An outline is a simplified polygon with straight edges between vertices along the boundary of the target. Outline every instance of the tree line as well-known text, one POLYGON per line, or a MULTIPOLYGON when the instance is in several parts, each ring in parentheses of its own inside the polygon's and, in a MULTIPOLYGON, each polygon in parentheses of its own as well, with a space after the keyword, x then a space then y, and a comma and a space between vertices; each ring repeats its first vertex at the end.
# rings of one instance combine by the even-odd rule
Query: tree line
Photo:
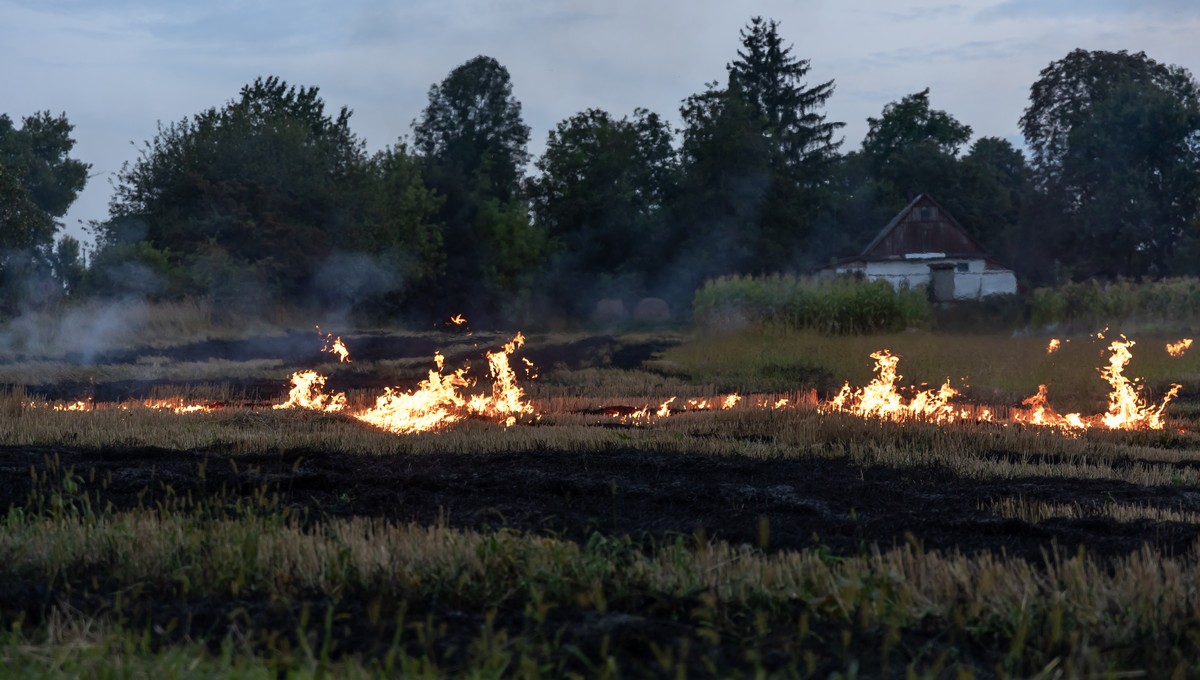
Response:
POLYGON ((976 137, 970 126, 931 106, 929 88, 885 105, 856 150, 842 152, 841 122, 828 120, 823 108, 835 92, 835 81, 810 82, 811 62, 796 55, 775 21, 755 17, 746 26, 725 75, 684 100, 675 121, 641 108, 621 115, 590 108, 557 123, 536 160, 528 152, 530 135, 506 68, 490 56, 475 56, 430 87, 427 105, 406 137, 373 154, 352 130, 350 110, 328 111, 316 87, 295 86, 275 77, 258 78, 227 103, 160 127, 116 176, 107 218, 91 224, 96 245, 85 255, 74 238, 54 238, 67 208, 87 180, 88 165, 70 157, 72 127, 64 114, 26 116, 19 127, 0 114, 0 304, 5 312, 67 296, 206 296, 223 308, 249 311, 273 301, 344 307, 380 316, 436 317, 462 312, 484 320, 585 316, 599 298, 660 296, 684 306, 702 281, 718 275, 805 271, 858 252, 913 195, 934 195, 995 258, 1014 268, 1026 286, 1070 280, 1156 277, 1200 273, 1200 90, 1186 68, 1158 63, 1143 53, 1074 50, 1041 71, 1020 122, 1027 153, 1001 137, 976 137))

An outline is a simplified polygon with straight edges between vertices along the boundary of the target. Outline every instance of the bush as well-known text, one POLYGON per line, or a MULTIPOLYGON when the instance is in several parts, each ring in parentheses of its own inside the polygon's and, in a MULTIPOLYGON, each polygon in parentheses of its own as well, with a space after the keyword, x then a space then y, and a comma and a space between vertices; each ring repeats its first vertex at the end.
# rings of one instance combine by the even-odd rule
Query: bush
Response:
POLYGON ((1086 330, 1119 324, 1125 327, 1133 325, 1178 327, 1200 324, 1200 278, 1182 277, 1140 283, 1126 280, 1105 284, 1093 280, 1069 283, 1053 288, 1035 289, 1032 298, 1031 322, 1035 328, 1054 324, 1086 330))
POLYGON ((927 324, 931 316, 930 306, 924 288, 896 290, 886 281, 869 281, 853 278, 823 278, 774 275, 765 277, 731 276, 707 281, 696 293, 693 303, 693 313, 697 326, 705 328, 734 328, 750 324, 775 324, 836 334, 858 334, 902 330, 907 327, 927 324))

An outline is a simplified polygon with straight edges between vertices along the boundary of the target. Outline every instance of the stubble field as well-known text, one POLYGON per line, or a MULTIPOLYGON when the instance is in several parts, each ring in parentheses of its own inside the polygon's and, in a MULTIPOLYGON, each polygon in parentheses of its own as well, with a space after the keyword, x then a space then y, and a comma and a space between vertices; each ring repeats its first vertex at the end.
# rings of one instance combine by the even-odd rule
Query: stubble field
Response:
POLYGON ((1048 356, 1045 337, 951 336, 924 333, 844 338, 765 330, 710 337, 675 332, 531 337, 519 353, 538 367, 518 380, 533 411, 511 427, 471 415, 438 431, 395 435, 338 412, 271 408, 287 399, 289 373, 308 367, 328 376, 327 391, 345 393, 350 410, 367 407, 386 386, 412 389, 442 353, 447 366, 471 365, 486 391, 486 360, 512 335, 445 328, 425 333, 341 331, 353 362, 339 364, 314 333, 169 334, 104 350, 10 351, 0 365, 0 508, 0 657, 13 672, 54 677, 463 675, 476 677, 547 676, 1034 677, 1196 675, 1200 656, 1200 399, 1200 365, 1194 355, 1167 357, 1161 337, 1138 337, 1128 374, 1143 376, 1150 396, 1181 383, 1162 430, 1074 432, 973 418, 944 424, 866 419, 817 407, 847 380, 859 386, 871 378, 870 352, 887 347, 900 357, 904 384, 950 380, 963 392, 956 400, 1006 414, 1045 382, 1059 410, 1104 411, 1103 343, 1081 335, 1048 356), (166 398, 205 406, 203 412, 177 413, 145 405, 166 398))

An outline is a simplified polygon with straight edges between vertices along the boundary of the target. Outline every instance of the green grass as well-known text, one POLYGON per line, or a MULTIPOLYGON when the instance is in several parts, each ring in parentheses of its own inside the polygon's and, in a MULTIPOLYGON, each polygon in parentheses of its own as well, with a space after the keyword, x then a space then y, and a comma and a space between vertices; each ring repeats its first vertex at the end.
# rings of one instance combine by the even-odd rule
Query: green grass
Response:
MULTIPOLYGON (((726 334, 698 335, 690 342, 668 350, 654 367, 695 382, 716 384, 726 389, 765 390, 811 387, 826 391, 839 387, 844 380, 860 386, 872 378, 874 363, 868 355, 885 347, 901 357, 898 369, 904 384, 939 384, 949 378, 953 386, 981 401, 1014 404, 1037 391, 1038 384, 1047 384, 1051 401, 1067 409, 1103 411, 1109 389, 1097 370, 1107 362, 1109 341, 1119 336, 1111 331, 1103 341, 1084 334, 1060 338, 1065 341, 1057 352, 1046 353, 1050 336, 948 335, 923 330, 865 336, 833 337, 809 331, 799 331, 778 327, 759 327, 726 334)), ((1128 377, 1142 377, 1150 390, 1162 392, 1172 383, 1183 383, 1186 392, 1200 390, 1200 351, 1190 351, 1178 358, 1167 355, 1165 344, 1181 336, 1134 335, 1133 357, 1125 372, 1128 377)))

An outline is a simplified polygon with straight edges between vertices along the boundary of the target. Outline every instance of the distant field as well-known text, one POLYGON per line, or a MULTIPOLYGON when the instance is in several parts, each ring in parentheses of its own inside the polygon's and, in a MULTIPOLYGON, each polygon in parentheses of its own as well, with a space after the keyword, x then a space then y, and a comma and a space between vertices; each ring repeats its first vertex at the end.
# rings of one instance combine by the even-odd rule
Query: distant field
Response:
POLYGON ((212 337, 182 333, 172 341, 107 347, 82 367, 64 355, 11 354, 0 366, 0 504, 0 657, 14 674, 56 677, 188 677, 560 676, 1052 677, 1196 674, 1200 655, 1200 411, 1200 358, 1167 356, 1164 337, 1138 337, 1129 371, 1155 392, 1174 382, 1185 386, 1162 431, 1064 433, 1008 423, 887 423, 819 411, 813 397, 872 378, 870 352, 891 348, 906 382, 938 384, 949 377, 969 402, 1014 407, 1045 382, 1054 401, 1091 412, 1104 410, 1103 342, 1079 335, 1047 355, 1048 337, 952 336, 924 332, 830 338, 810 333, 752 330, 729 335, 531 336, 519 354, 538 363, 537 379, 520 378, 534 412, 510 428, 471 416, 439 432, 395 436, 346 415, 270 407, 284 400, 292 370, 317 367, 358 409, 390 384, 409 390, 431 369, 434 350, 483 377, 483 353, 507 341, 508 333, 343 331, 353 362, 339 364, 307 329, 212 337), (141 405, 150 398, 179 397, 210 405, 210 412, 178 414, 141 405), (724 411, 717 403, 734 390, 742 398, 724 411), (83 411, 52 410, 80 399, 83 411))

